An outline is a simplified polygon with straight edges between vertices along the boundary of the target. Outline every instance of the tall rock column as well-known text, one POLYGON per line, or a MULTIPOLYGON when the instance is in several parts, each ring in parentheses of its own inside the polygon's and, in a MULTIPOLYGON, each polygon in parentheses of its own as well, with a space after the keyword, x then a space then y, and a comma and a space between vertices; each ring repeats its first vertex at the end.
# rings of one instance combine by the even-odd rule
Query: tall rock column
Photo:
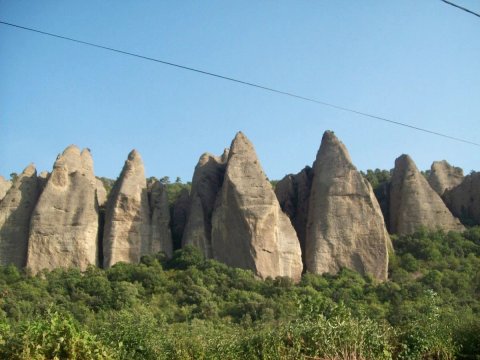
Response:
POLYGON ((13 264, 19 267, 24 267, 26 263, 30 220, 34 208, 37 201, 39 191, 37 177, 35 167, 31 164, 16 178, 3 199, 0 203, 0 265, 4 265, 13 264))
POLYGON ((134 149, 129 154, 121 173, 113 188, 108 201, 106 209, 103 242, 103 247, 104 267, 107 268, 118 262, 138 263, 142 255, 150 253, 150 213, 145 175, 143 163, 139 153, 134 149))
POLYGON ((400 234, 411 234, 421 227, 428 228, 434 230, 439 229, 448 231, 451 230, 456 230, 460 231, 464 229, 459 220, 452 215, 440 197, 431 187, 425 178, 418 170, 412 159, 407 155, 403 155, 396 159, 390 187, 390 232, 400 234))
POLYGON ((203 154, 200 158, 195 170, 192 181, 191 200, 189 214, 183 236, 182 242, 182 246, 189 245, 193 245, 200 249, 206 258, 212 258, 212 252, 211 236, 212 226, 212 216, 215 204, 217 194, 222 186, 228 152, 225 152, 220 158, 207 153, 203 154))
POLYGON ((98 204, 96 198, 96 181, 93 169, 93 161, 89 150, 85 149, 81 152, 79 148, 71 145, 56 160, 51 174, 48 179, 32 215, 28 249, 27 267, 35 273, 43 269, 53 269, 59 267, 76 267, 84 271, 89 264, 98 265, 97 257, 98 237, 98 204))
POLYGON ((389 237, 384 224, 382 213, 369 183, 354 166, 345 147, 332 132, 326 131, 323 136, 313 169, 314 173, 310 195, 307 227, 306 232, 306 266, 308 271, 314 273, 337 273, 341 267, 345 267, 356 270, 362 274, 370 274, 381 281, 387 279, 389 237))
POLYGON ((223 183, 217 199, 217 206, 213 212, 212 227, 212 252, 214 258, 228 265, 252 270, 259 276, 263 278, 269 277, 286 276, 299 281, 302 270, 300 245, 294 229, 288 217, 283 213, 273 190, 261 167, 252 144, 240 131, 232 142, 228 159, 223 183))

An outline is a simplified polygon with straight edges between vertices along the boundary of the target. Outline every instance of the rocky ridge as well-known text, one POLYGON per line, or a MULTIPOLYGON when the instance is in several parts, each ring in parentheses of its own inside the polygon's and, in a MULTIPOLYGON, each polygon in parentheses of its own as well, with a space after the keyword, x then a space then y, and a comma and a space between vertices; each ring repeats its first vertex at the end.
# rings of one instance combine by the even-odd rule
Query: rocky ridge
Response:
POLYGON ((480 224, 480 174, 474 173, 463 178, 460 170, 443 161, 432 164, 428 182, 408 156, 398 158, 391 180, 385 180, 374 189, 388 218, 384 221, 370 185, 355 168, 345 147, 332 132, 326 132, 312 168, 307 166, 297 174, 287 176, 278 182, 274 191, 259 162, 253 146, 243 133, 238 133, 232 143, 231 151, 218 157, 207 153, 201 156, 195 170, 191 187, 185 185, 180 193, 155 179, 146 180, 143 163, 138 152, 131 152, 117 181, 94 177, 93 161, 89 151, 70 146, 57 159, 51 173, 43 172, 37 177, 34 165, 29 166, 11 183, 0 177, 0 238, 0 265, 28 266, 33 272, 60 267, 76 267, 83 270, 90 265, 109 267, 120 261, 139 262, 141 256, 162 251, 170 258, 174 249, 188 245, 197 246, 207 258, 213 258, 230 265, 252 270, 261 278, 285 276, 298 280, 303 269, 316 273, 335 273, 344 266, 385 281, 389 240, 385 227, 386 222, 391 233, 408 234, 422 227, 447 230, 465 229, 454 216, 460 217, 465 224, 480 224), (170 203, 167 196, 173 192, 175 197, 170 203))

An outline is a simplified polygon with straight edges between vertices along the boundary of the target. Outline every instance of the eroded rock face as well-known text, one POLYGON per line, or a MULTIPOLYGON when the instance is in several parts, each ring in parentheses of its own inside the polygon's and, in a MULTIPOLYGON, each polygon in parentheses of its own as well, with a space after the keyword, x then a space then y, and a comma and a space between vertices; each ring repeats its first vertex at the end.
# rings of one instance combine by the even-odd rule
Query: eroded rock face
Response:
POLYGON ((323 134, 321 146, 318 152, 313 171, 314 173, 310 195, 307 227, 306 234, 306 264, 307 270, 313 273, 336 273, 343 267, 353 269, 362 274, 370 274, 381 281, 387 279, 389 237, 385 227, 381 210, 369 183, 354 166, 345 147, 332 132, 328 131, 323 134))
POLYGON ((456 216, 469 225, 480 225, 480 173, 477 172, 465 177, 461 184, 449 190, 445 191, 444 195, 444 199, 448 207, 452 212, 456 216))
POLYGON ((103 244, 104 267, 107 268, 118 262, 138 263, 142 256, 151 252, 150 245, 150 213, 146 181, 143 162, 138 152, 134 149, 128 156, 119 178, 116 182, 110 195, 106 210, 103 244))
POLYGON ((302 271, 301 254, 300 246, 294 229, 287 215, 283 213, 273 190, 260 165, 253 147, 249 140, 241 132, 236 135, 231 146, 222 187, 218 195, 217 206, 214 210, 212 221, 212 252, 214 258, 228 265, 252 270, 259 276, 263 278, 269 277, 287 276, 295 280, 299 279, 302 271))
POLYGON ((30 219, 38 197, 38 185, 35 166, 31 164, 19 175, 12 185, 3 199, 0 203, 0 265, 5 265, 12 264, 20 267, 24 267, 26 263, 27 254, 30 219))
POLYGON ((222 185, 225 171, 226 161, 228 157, 228 152, 225 152, 220 158, 213 155, 206 153, 201 156, 195 170, 192 181, 191 200, 189 215, 185 228, 182 241, 182 247, 186 245, 193 245, 199 248, 206 258, 212 258, 212 252, 211 236, 212 228, 212 216, 217 195, 222 185))
POLYGON ((12 186, 12 182, 7 180, 2 176, 0 176, 0 201, 4 198, 7 192, 10 188, 12 186))
POLYGON ((79 148, 71 145, 56 159, 52 173, 49 177, 32 215, 28 249, 27 267, 35 273, 43 269, 75 267, 85 270, 89 264, 98 265, 97 257, 98 239, 98 205, 95 194, 96 184, 93 168, 93 161, 89 150, 85 149, 81 152, 79 148))
POLYGON ((188 216, 190 205, 190 197, 188 189, 182 189, 178 198, 174 201, 172 210, 171 225, 172 238, 176 247, 174 248, 179 248, 182 240, 185 228, 189 215, 188 216))
POLYGON ((107 201, 107 192, 103 183, 100 179, 96 178, 96 193, 98 204, 101 207, 105 206, 107 201))
POLYGON ((313 171, 311 167, 307 166, 302 171, 295 175, 288 175, 278 182, 275 188, 275 193, 282 209, 289 217, 294 227, 301 246, 303 263, 305 263, 305 253, 306 233, 308 214, 309 200, 313 175, 313 171))
POLYGON ((390 232, 400 234, 410 234, 422 227, 434 230, 439 229, 447 231, 452 230, 460 231, 464 229, 460 222, 451 214, 438 194, 434 191, 425 178, 418 170, 412 159, 407 155, 403 155, 396 159, 390 187, 390 232))
POLYGON ((151 184, 149 184, 149 197, 151 220, 150 246, 149 253, 157 253, 161 251, 165 253, 167 257, 171 257, 173 253, 173 246, 170 228, 170 212, 167 192, 165 186, 158 181, 155 181, 151 184))
POLYGON ((433 189, 441 196, 442 196, 445 191, 453 188, 458 185, 462 182, 464 177, 462 169, 457 167, 451 166, 447 161, 443 160, 444 161, 436 161, 432 164, 430 173, 428 178, 428 182, 433 189))

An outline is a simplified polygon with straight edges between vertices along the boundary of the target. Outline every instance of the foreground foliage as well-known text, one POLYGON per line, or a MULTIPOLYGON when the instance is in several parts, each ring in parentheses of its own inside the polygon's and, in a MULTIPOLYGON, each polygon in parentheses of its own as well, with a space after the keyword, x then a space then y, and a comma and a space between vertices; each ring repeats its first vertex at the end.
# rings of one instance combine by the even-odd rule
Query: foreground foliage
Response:
POLYGON ((413 235, 393 239, 395 250, 390 262, 390 281, 377 284, 373 279, 345 269, 335 276, 305 274, 298 285, 285 278, 257 280, 250 271, 231 268, 212 260, 204 260, 196 249, 189 247, 175 252, 173 259, 167 261, 162 254, 144 257, 141 264, 118 264, 107 270, 91 267, 83 274, 76 270, 57 270, 32 276, 23 273, 12 266, 0 268, 0 358, 12 359, 319 359, 478 359, 480 352, 480 228, 472 228, 463 234, 421 231, 413 235))

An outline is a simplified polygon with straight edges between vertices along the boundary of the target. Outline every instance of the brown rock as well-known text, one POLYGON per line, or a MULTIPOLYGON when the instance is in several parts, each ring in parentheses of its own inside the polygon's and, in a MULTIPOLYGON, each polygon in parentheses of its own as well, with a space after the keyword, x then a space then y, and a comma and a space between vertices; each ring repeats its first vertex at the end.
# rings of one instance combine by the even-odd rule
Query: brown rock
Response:
POLYGON ((96 195, 98 203, 99 206, 102 207, 106 205, 107 201, 107 192, 103 183, 100 179, 96 178, 96 195))
POLYGON ((135 149, 129 154, 119 178, 116 182, 113 188, 107 205, 105 217, 105 225, 103 241, 103 245, 104 267, 107 268, 118 262, 138 263, 143 255, 150 253, 150 213, 145 175, 143 163, 139 153, 135 149))
POLYGON ((172 238, 175 245, 176 243, 176 248, 180 247, 188 217, 188 214, 190 206, 190 197, 188 189, 182 189, 178 198, 174 201, 172 209, 171 226, 172 238))
POLYGON ((19 267, 24 267, 26 263, 29 231, 30 219, 38 197, 38 185, 35 167, 32 163, 15 180, 0 204, 0 265, 4 265, 13 264, 19 267))
POLYGON ((440 197, 431 187, 425 178, 418 170, 412 159, 407 155, 403 155, 396 159, 390 187, 390 229, 392 233, 403 234, 410 234, 422 227, 434 230, 439 229, 447 231, 452 230, 456 230, 460 231, 464 229, 459 220, 454 217, 447 208, 440 197))
POLYGON ((457 167, 451 166, 447 161, 443 160, 444 161, 437 161, 433 162, 429 176, 428 181, 431 186, 441 197, 445 191, 451 189, 456 186, 460 184, 463 180, 463 170, 457 167))
POLYGON ((158 181, 154 181, 149 187, 150 212, 151 214, 151 230, 150 247, 149 251, 152 253, 164 252, 169 259, 173 252, 173 246, 170 228, 170 212, 167 192, 165 186, 158 181))
POLYGON ((384 224, 382 213, 369 183, 354 166, 345 147, 332 132, 328 131, 324 133, 313 170, 314 173, 310 195, 306 239, 306 264, 307 270, 313 273, 336 273, 343 267, 353 269, 363 274, 370 274, 381 281, 387 279, 389 237, 384 224))
POLYGON ((222 185, 225 171, 226 161, 229 156, 224 154, 221 158, 205 153, 200 158, 195 170, 192 182, 191 199, 189 214, 182 240, 182 247, 186 245, 193 245, 199 248, 206 258, 212 258, 212 253, 211 235, 212 227, 212 216, 217 195, 222 185))
POLYGON ((477 172, 465 177, 461 184, 449 190, 445 191, 444 195, 444 199, 447 205, 454 215, 458 217, 468 225, 480 225, 480 173, 477 172))
POLYGON ((283 276, 287 276, 295 280, 299 279, 302 271, 301 254, 300 246, 295 232, 288 217, 282 212, 275 194, 258 161, 254 148, 248 139, 241 132, 236 135, 231 146, 222 187, 218 195, 217 206, 213 212, 212 227, 212 252, 214 258, 228 265, 253 270, 260 278, 283 276))
POLYGON ((278 182, 275 188, 276 195, 282 209, 289 217, 296 231, 301 246, 303 263, 305 263, 305 254, 306 232, 308 215, 309 199, 313 175, 313 171, 311 167, 307 166, 302 171, 295 175, 288 175, 278 182))
POLYGON ((12 186, 12 182, 11 181, 7 181, 3 176, 0 176, 0 201, 4 198, 7 192, 10 188, 12 186))
POLYGON ((43 269, 47 269, 75 267, 85 270, 89 264, 97 265, 98 231, 98 206, 95 195, 96 182, 93 170, 93 162, 89 150, 85 149, 81 152, 78 147, 71 145, 56 159, 53 170, 37 203, 31 219, 28 249, 27 267, 35 273, 43 269))

